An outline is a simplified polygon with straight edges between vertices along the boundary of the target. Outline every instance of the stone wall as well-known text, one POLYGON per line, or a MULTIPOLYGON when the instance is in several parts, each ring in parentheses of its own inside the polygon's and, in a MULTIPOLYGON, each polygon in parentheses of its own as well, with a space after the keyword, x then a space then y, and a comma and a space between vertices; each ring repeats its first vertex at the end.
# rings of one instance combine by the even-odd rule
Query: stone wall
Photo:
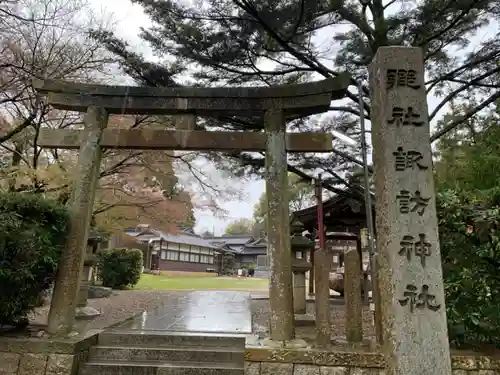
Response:
POLYGON ((27 338, 11 337, 0 337, 0 375, 77 375, 79 364, 87 360, 90 346, 97 344, 97 331, 92 331, 83 336, 78 336, 68 339, 50 339, 31 337, 27 338))
MULTIPOLYGON (((381 353, 360 351, 329 351, 290 349, 291 350, 281 349, 247 348, 245 355, 245 375, 384 375, 384 359, 381 353)), ((500 357, 490 357, 478 354, 463 355, 458 352, 452 356, 453 375, 500 375, 500 357)))

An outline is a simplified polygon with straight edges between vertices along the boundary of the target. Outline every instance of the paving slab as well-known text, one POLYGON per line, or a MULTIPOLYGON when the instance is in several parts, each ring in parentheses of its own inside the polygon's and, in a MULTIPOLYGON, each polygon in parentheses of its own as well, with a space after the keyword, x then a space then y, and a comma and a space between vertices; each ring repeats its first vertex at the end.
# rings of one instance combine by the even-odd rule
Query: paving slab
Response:
POLYGON ((237 333, 246 334, 251 333, 252 328, 251 319, 251 293, 243 292, 219 291, 194 291, 181 294, 171 295, 163 306, 151 311, 147 311, 140 315, 114 328, 113 330, 162 331, 219 333, 237 333))

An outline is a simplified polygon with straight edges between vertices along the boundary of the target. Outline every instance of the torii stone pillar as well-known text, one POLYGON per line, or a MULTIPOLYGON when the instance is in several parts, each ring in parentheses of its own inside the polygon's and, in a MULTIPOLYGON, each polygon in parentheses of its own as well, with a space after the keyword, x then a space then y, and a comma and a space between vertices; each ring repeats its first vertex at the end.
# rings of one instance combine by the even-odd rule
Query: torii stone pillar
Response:
POLYGON ((290 250, 290 236, 289 207, 285 192, 288 186, 286 140, 286 127, 283 109, 267 110, 265 117, 265 128, 267 135, 267 144, 265 166, 266 191, 267 205, 268 246, 267 250, 270 262, 269 298, 272 314, 270 320, 270 327, 271 341, 283 341, 292 340, 295 336, 295 330, 293 306, 292 269, 290 250))
POLYGON ((86 136, 82 141, 78 163, 74 176, 75 183, 70 210, 70 231, 68 237, 67 249, 62 253, 55 282, 48 322, 48 332, 52 334, 60 334, 64 335, 70 333, 74 323, 81 281, 81 277, 85 256, 95 193, 97 186, 101 156, 100 140, 103 130, 107 126, 108 114, 104 109, 92 106, 88 108, 84 119, 86 136))

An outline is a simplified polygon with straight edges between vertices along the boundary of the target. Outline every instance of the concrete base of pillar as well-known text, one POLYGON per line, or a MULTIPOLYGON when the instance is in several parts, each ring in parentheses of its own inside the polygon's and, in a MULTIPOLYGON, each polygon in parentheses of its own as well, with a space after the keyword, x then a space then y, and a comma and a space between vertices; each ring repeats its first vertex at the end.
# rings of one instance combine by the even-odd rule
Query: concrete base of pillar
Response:
POLYGON ((315 326, 315 316, 312 314, 295 314, 295 323, 296 327, 315 326))

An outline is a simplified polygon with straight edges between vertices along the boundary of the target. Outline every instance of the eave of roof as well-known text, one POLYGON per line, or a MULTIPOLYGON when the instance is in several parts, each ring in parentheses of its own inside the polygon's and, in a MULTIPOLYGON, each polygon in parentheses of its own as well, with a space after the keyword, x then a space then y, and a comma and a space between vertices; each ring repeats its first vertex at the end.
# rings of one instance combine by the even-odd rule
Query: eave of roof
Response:
POLYGON ((200 246, 217 250, 220 248, 212 244, 208 241, 202 238, 186 234, 171 234, 163 232, 153 229, 149 229, 149 232, 139 232, 133 233, 128 231, 124 232, 140 241, 141 239, 137 237, 143 236, 143 242, 150 241, 150 240, 157 241, 163 240, 163 241, 183 244, 187 245, 200 246))

